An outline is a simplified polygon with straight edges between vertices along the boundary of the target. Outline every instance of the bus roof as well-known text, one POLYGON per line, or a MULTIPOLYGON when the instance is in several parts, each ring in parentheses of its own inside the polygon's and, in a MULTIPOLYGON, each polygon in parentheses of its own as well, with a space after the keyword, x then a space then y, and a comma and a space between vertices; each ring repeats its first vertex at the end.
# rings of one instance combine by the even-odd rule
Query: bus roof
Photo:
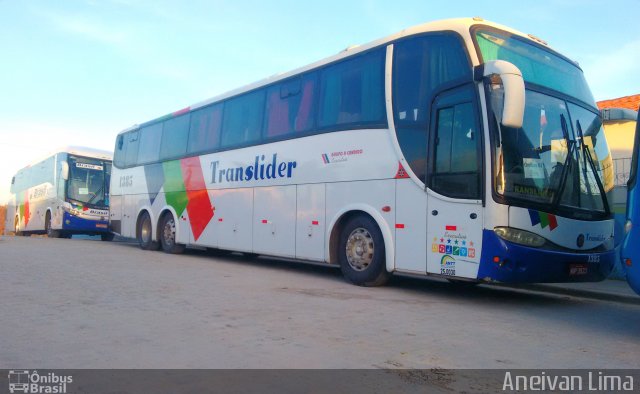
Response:
POLYGON ((66 146, 59 149, 54 153, 59 153, 64 152, 75 155, 99 159, 113 161, 113 153, 109 151, 98 149, 86 147, 74 146, 66 146))
POLYGON ((53 150, 44 156, 40 156, 29 164, 17 171, 19 172, 34 165, 43 161, 59 153, 66 153, 74 155, 111 161, 113 160, 113 153, 108 151, 93 148, 77 146, 64 146, 53 150))
MULTIPOLYGON (((467 41, 469 29, 474 25, 482 25, 494 27, 513 34, 528 38, 550 49, 547 43, 534 36, 523 33, 503 25, 488 21, 478 17, 456 18, 429 22, 408 28, 386 37, 361 45, 350 46, 337 54, 305 66, 286 72, 277 74, 250 84, 240 87, 174 112, 140 124, 136 124, 121 131, 119 135, 138 128, 143 125, 183 114, 191 111, 241 94, 291 77, 355 55, 376 47, 381 46, 405 37, 428 32, 449 31, 457 32, 467 41)), ((478 65, 479 61, 476 54, 471 53, 470 57, 473 65, 478 65)), ((466 42, 468 47, 474 47, 471 42, 466 42)))

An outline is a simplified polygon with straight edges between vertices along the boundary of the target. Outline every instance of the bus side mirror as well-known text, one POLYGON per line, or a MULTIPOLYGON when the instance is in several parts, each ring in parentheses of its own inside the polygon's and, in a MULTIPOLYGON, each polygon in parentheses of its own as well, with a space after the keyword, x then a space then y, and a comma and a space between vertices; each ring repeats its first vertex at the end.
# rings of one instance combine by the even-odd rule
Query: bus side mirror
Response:
POLYGON ((513 64, 509 62, 501 60, 489 61, 476 68, 476 80, 495 75, 500 77, 503 86, 504 94, 502 117, 501 124, 507 127, 514 128, 521 128, 523 123, 524 110, 525 106, 525 91, 524 82, 521 71, 513 64))
POLYGON ((69 171, 69 166, 68 162, 64 161, 65 162, 61 162, 61 178, 66 181, 67 179, 68 181, 69 171))

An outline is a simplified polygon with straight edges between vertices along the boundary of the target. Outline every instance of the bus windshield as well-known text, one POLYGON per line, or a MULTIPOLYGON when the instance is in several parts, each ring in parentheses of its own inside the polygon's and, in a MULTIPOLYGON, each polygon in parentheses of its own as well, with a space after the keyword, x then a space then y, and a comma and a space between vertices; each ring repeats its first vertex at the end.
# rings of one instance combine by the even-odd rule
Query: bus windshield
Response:
POLYGON ((67 195, 68 199, 84 204, 97 207, 104 207, 108 206, 108 190, 110 178, 111 164, 100 160, 71 156, 69 159, 69 175, 67 189, 67 195))
POLYGON ((480 52, 483 62, 495 60, 503 60, 512 63, 520 70, 525 81, 555 90, 584 102, 596 108, 595 102, 581 69, 566 59, 548 50, 537 46, 518 36, 512 36, 507 33, 491 30, 477 29, 474 38, 480 52))
MULTIPOLYGON (((562 58, 526 42, 478 30, 476 39, 485 61, 497 59, 510 61, 520 68, 526 83, 525 110, 522 128, 514 129, 502 126, 493 139, 494 159, 494 185, 496 193, 512 203, 533 203, 548 211, 560 211, 568 216, 583 219, 595 219, 610 213, 609 204, 614 184, 613 162, 604 134, 601 119, 596 110, 577 104, 577 102, 593 103, 593 99, 580 70, 562 58), (576 103, 551 95, 546 88, 553 89, 577 99, 576 103)), ((501 85, 492 83, 489 87, 490 105, 497 119, 501 118, 503 94, 501 85)))

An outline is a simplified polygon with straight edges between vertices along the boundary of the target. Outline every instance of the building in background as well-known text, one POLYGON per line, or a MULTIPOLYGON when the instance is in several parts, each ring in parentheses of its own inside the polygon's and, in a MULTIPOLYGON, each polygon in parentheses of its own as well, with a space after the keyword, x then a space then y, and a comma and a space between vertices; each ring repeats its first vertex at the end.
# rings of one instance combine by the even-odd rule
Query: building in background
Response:
POLYGON ((604 123, 605 132, 609 147, 610 147, 616 170, 616 185, 626 184, 630 169, 630 161, 637 116, 637 111, 640 104, 640 94, 613 99, 601 101, 597 103, 598 107, 601 111, 604 123))
MULTIPOLYGON (((623 239, 626 208, 627 187, 631 166, 631 160, 636 123, 640 101, 640 94, 608 100, 604 100, 597 103, 598 107, 601 111, 607 141, 610 148, 614 164, 615 178, 615 184, 612 208, 615 214, 615 241, 618 246, 623 239)), ((622 267, 618 266, 611 275, 615 277, 622 277, 622 267)))

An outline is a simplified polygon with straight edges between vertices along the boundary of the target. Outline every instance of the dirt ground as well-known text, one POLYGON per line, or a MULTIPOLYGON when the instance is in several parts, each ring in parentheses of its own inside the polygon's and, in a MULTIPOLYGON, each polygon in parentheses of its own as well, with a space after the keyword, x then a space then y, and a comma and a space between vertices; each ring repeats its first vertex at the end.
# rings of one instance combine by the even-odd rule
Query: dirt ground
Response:
MULTIPOLYGON (((135 242, 103 242, 98 239, 59 239, 0 236, 0 368, 28 367, 49 368, 232 368, 427 369, 489 368, 504 369, 548 368, 638 368, 640 364, 640 306, 490 286, 461 287, 442 281, 395 277, 387 287, 365 288, 346 284, 338 269, 262 257, 253 259, 234 254, 223 256, 193 249, 180 256, 141 250, 135 242)), ((447 382, 447 392, 461 391, 447 382)), ((392 389, 377 392, 398 392, 392 389)))

